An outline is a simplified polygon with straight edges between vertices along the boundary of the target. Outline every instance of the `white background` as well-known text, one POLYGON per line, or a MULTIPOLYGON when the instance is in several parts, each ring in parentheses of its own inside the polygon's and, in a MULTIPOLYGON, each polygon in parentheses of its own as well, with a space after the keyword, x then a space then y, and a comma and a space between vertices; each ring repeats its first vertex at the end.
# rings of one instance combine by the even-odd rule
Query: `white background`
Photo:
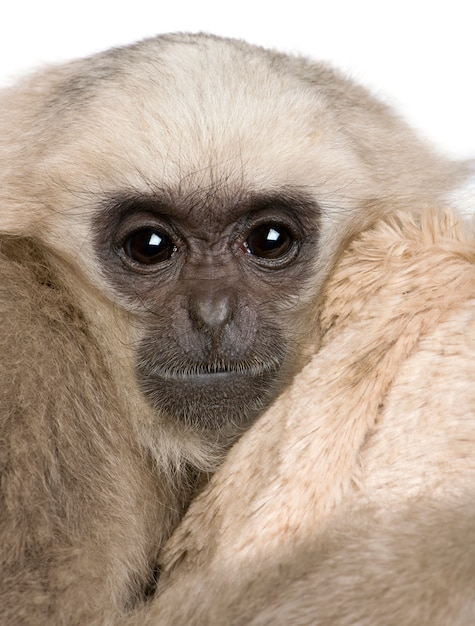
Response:
POLYGON ((208 0, 82 0, 78 2, 51 0, 2 0, 0 11, 0 85, 5 85, 21 73, 45 63, 65 60, 160 33, 179 30, 204 31, 246 39, 251 42, 326 60, 344 69, 392 103, 425 135, 446 152, 458 156, 475 156, 475 5, 472 0, 321 0, 314 1, 292 0, 223 0, 219 2, 208 0))

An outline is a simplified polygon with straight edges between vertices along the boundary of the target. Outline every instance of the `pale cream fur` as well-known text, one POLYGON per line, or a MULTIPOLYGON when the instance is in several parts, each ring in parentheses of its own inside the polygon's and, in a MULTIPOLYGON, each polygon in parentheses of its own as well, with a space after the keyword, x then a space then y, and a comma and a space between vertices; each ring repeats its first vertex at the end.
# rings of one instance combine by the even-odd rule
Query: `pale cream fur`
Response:
POLYGON ((236 445, 204 494, 196 500, 164 552, 160 624, 430 624, 475 624, 475 237, 451 212, 425 211, 419 223, 407 214, 400 214, 362 234, 345 253, 327 287, 320 319, 323 346, 292 386, 236 445))

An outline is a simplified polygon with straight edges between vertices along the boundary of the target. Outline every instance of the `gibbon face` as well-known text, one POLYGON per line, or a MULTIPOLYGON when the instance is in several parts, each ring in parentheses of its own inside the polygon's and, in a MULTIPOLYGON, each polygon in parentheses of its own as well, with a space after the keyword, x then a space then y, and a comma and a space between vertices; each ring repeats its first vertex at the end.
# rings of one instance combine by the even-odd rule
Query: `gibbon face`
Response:
POLYGON ((137 374, 140 385, 154 407, 176 420, 203 429, 226 428, 226 422, 241 427, 273 398, 291 357, 290 333, 279 310, 299 296, 313 265, 317 240, 316 207, 311 200, 281 192, 275 195, 214 193, 212 198, 205 198, 199 190, 187 195, 170 190, 114 200, 95 218, 96 250, 103 263, 104 272, 116 291, 128 301, 144 322, 145 331, 137 347, 137 374))
MULTIPOLYGON (((18 88, 24 107, 10 113, 14 124, 25 128, 10 139, 10 153, 21 154, 8 188, 17 186, 22 205, 12 224, 4 217, 4 230, 41 239, 58 256, 110 303, 108 335, 114 333, 114 317, 128 320, 128 335, 123 337, 123 351, 130 351, 138 384, 151 404, 167 420, 198 430, 239 431, 271 402, 302 361, 302 331, 305 307, 315 299, 343 243, 388 206, 438 193, 442 165, 434 158, 434 168, 413 172, 425 149, 399 120, 362 90, 326 68, 233 41, 201 36, 166 36, 46 71, 18 88)), ((89 288, 84 309, 92 318, 96 315, 89 288)))

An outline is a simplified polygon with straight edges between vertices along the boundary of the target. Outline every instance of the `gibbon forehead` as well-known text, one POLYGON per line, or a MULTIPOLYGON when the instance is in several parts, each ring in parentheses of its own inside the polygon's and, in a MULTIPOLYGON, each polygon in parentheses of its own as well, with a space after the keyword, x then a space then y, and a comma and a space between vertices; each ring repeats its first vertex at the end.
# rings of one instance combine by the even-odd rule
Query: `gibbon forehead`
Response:
POLYGON ((333 139, 335 126, 323 94, 316 95, 314 86, 307 84, 293 71, 284 72, 282 67, 275 67, 275 55, 252 46, 211 38, 177 38, 161 37, 137 45, 105 53, 79 63, 72 75, 58 85, 53 101, 66 122, 61 135, 61 143, 70 142, 92 152, 99 142, 112 148, 110 158, 124 157, 119 166, 122 174, 126 160, 153 183, 158 176, 162 182, 171 186, 193 172, 202 172, 202 184, 206 183, 206 177, 224 172, 227 180, 242 181, 244 173, 246 182, 266 186, 301 176, 300 172, 315 156, 315 148, 329 132, 333 139), (67 133, 69 116, 88 123, 67 133))

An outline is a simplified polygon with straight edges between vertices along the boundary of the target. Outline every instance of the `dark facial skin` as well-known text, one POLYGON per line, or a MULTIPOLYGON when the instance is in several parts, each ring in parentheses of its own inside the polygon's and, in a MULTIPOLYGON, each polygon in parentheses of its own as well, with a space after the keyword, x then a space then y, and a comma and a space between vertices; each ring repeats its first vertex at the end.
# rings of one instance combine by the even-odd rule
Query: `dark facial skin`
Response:
POLYGON ((128 197, 112 201, 97 220, 97 247, 105 265, 107 275, 119 293, 126 296, 132 310, 145 322, 146 333, 137 350, 137 376, 145 395, 161 415, 195 429, 235 433, 245 428, 275 397, 291 374, 299 308, 298 298, 312 269, 317 247, 318 213, 315 204, 304 198, 283 193, 278 195, 253 195, 232 201, 215 198, 200 202, 199 197, 176 198, 172 194, 142 197, 128 197))

